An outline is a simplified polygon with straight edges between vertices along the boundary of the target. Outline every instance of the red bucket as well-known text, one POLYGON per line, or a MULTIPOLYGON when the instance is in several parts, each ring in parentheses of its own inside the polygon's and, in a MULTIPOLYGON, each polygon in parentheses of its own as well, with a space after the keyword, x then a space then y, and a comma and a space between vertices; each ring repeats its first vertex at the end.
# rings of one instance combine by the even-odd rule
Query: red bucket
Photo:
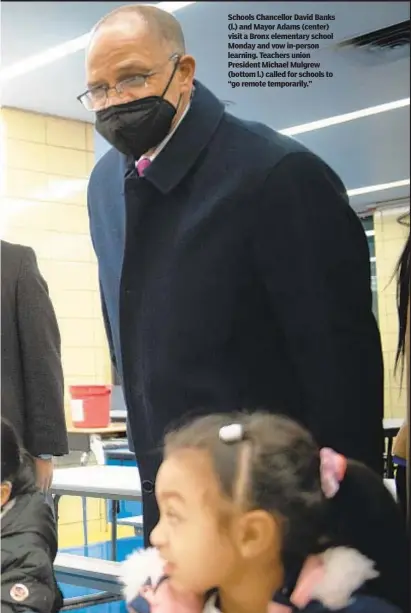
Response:
POLYGON ((91 385, 89 386, 70 386, 69 390, 71 398, 71 413, 73 426, 76 428, 88 429, 93 428, 105 428, 109 426, 110 422, 110 406, 111 386, 99 385, 91 385))

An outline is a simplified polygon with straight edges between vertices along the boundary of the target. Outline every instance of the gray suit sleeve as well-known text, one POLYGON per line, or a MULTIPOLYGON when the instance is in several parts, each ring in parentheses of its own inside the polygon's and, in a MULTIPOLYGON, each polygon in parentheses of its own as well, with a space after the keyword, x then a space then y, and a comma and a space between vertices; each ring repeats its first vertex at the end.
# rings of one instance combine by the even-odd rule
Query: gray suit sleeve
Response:
POLYGON ((22 259, 17 284, 17 317, 25 399, 25 420, 27 427, 25 438, 27 449, 32 455, 49 454, 60 456, 68 453, 67 433, 64 410, 64 383, 61 359, 61 339, 55 312, 49 296, 48 287, 39 270, 35 253, 31 248, 26 248, 22 259))

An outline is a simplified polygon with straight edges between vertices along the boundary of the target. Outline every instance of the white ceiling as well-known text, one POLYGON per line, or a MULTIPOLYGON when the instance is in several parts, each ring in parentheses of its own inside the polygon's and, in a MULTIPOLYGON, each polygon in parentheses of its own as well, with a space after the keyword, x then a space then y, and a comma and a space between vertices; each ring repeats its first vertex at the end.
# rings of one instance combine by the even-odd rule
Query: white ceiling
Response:
MULTIPOLYGON (((408 2, 293 2, 292 6, 285 2, 196 2, 175 13, 184 28, 188 50, 197 59, 197 77, 223 99, 232 101, 229 111, 244 118, 261 121, 277 129, 281 129, 409 97, 410 93, 410 55, 393 61, 381 56, 374 65, 366 65, 359 54, 350 55, 336 50, 336 42, 409 19, 408 2), (323 69, 332 71, 335 77, 316 81, 309 89, 232 89, 227 82, 227 13, 308 13, 334 13, 335 20, 331 30, 335 39, 311 56, 313 61, 321 61, 323 69)), ((349 189, 401 180, 409 178, 409 107, 369 117, 296 136, 327 161, 341 176, 349 189)), ((1 36, 2 68, 68 40, 85 34, 102 15, 125 2, 1 2, 1 36)), ((94 117, 82 108, 75 97, 84 89, 84 51, 78 52, 7 82, 2 86, 2 105, 15 107, 92 122, 94 117)), ((409 196, 409 186, 360 197, 357 206, 381 200, 409 196)))

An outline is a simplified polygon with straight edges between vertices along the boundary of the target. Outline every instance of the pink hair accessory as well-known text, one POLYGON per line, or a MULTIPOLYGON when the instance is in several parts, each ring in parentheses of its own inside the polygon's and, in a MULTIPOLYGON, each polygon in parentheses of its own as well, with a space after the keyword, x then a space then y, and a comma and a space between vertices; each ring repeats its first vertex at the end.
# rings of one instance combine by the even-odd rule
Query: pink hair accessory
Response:
POLYGON ((320 469, 321 487, 326 498, 333 498, 339 490, 340 484, 344 478, 347 465, 347 461, 345 457, 330 448, 322 448, 320 451, 320 469))

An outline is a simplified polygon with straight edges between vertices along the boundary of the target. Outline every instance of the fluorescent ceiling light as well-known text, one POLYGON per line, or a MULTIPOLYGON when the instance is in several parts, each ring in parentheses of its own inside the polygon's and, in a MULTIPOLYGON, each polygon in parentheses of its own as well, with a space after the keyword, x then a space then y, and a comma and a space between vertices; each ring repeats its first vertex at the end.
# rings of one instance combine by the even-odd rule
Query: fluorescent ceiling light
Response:
POLYGON ((4 82, 12 79, 54 62, 62 58, 70 55, 80 50, 84 49, 87 45, 89 40, 90 34, 88 33, 42 52, 24 59, 10 66, 5 68, 0 71, 0 81, 4 82))
POLYGON ((163 10, 170 13, 173 13, 187 6, 195 3, 194 1, 182 2, 175 2, 169 1, 171 2, 163 1, 165 2, 155 3, 149 3, 156 6, 157 6, 163 10))
POLYGON ((403 99, 359 110, 352 112, 331 117, 281 130, 280 133, 289 136, 293 136, 339 124, 393 110, 405 107, 410 105, 410 98, 405 98, 403 99))
POLYGON ((347 190, 348 197, 351 197, 365 194, 370 193, 382 191, 398 187, 409 186, 410 184, 410 178, 401 180, 388 183, 369 186, 347 190))
MULTIPOLYGON (((0 71, 0 82, 4 82, 28 73, 41 67, 52 63, 86 48, 90 37, 90 32, 81 36, 19 61, 5 68, 0 71)), ((159 3, 149 3, 158 7, 167 12, 173 13, 196 2, 161 2, 159 3)))

